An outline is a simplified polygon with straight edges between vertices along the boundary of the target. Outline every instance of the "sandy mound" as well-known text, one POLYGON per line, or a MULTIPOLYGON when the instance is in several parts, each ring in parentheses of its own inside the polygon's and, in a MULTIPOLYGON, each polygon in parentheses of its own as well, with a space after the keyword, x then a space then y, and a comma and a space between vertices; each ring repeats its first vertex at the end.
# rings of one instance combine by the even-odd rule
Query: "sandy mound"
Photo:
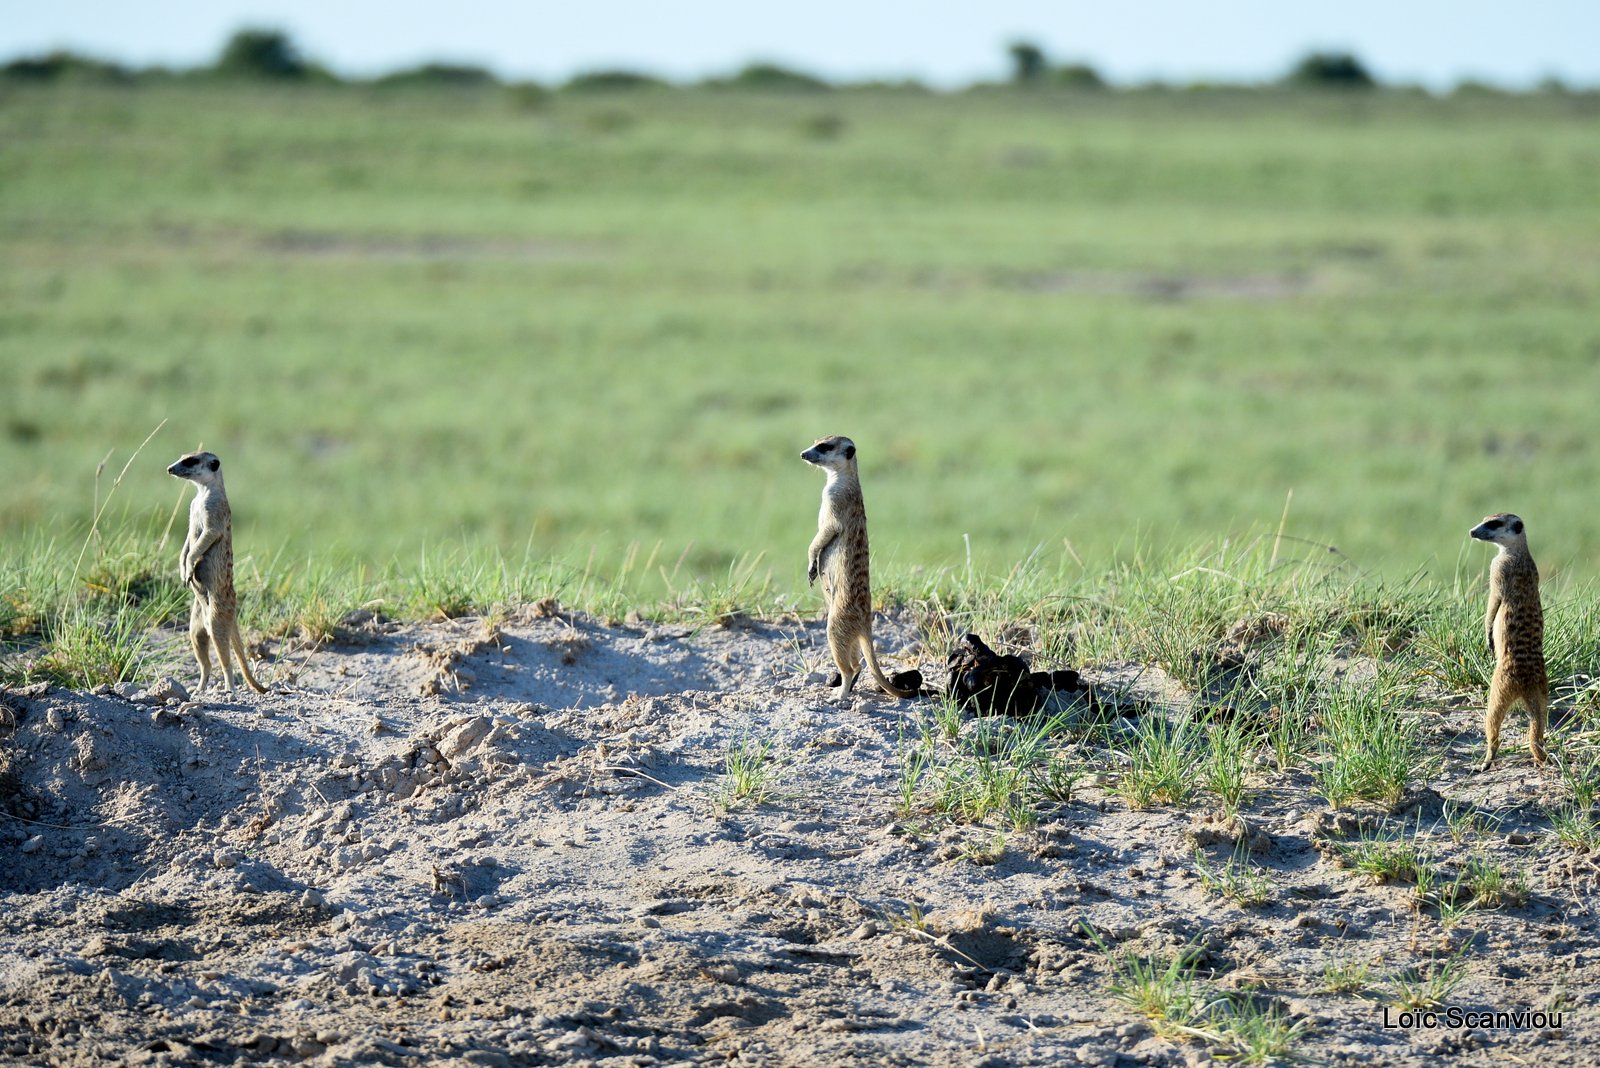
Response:
MULTIPOLYGON (((1297 1048, 1323 1060, 1420 1064, 1447 1051, 1470 1063, 1587 1063, 1596 1039, 1600 959, 1588 858, 1546 850, 1533 808, 1512 809, 1481 846, 1529 871, 1534 897, 1448 931, 1413 912, 1408 887, 1375 885, 1334 863, 1321 839, 1341 818, 1322 812, 1302 774, 1272 785, 1250 811, 1250 844, 1275 881, 1272 902, 1248 909, 1205 890, 1194 869, 1196 843, 1225 858, 1232 838, 1192 810, 1134 811, 1093 787, 1029 831, 957 826, 917 835, 896 818, 905 717, 929 714, 927 703, 896 703, 862 686, 850 709, 828 703, 817 623, 611 627, 544 609, 500 623, 368 624, 360 642, 280 658, 275 692, 198 705, 39 689, 4 696, 18 723, 0 736, 0 1023, 0 1056, 26 1064, 215 1063, 300 1059, 316 1064, 404 1064, 423 1054, 474 1064, 722 1062, 948 1064, 1192 1063, 1206 1058, 1204 1042, 1173 1044, 1108 992, 1107 962, 1081 929, 1088 920, 1111 945, 1149 954, 1194 944, 1215 990, 1251 991, 1309 1029, 1297 1048), (1386 1029, 1376 975, 1445 953, 1471 947, 1468 977, 1450 1001, 1475 1008, 1565 1005, 1562 1030, 1386 1029), (724 762, 731 747, 769 743, 777 775, 767 804, 726 811, 724 762), (1354 956, 1375 962, 1369 990, 1325 991, 1329 964, 1354 956)), ((1521 761, 1482 780, 1484 808, 1549 789, 1521 761)), ((886 658, 943 677, 904 619, 879 626, 886 658)), ((1424 790, 1412 804, 1419 821, 1438 821, 1439 795, 1424 790)), ((1472 718, 1464 709, 1439 727, 1446 742, 1472 718)), ((1446 771, 1460 783, 1472 737, 1446 771)), ((193 682, 174 641, 172 672, 193 682)))

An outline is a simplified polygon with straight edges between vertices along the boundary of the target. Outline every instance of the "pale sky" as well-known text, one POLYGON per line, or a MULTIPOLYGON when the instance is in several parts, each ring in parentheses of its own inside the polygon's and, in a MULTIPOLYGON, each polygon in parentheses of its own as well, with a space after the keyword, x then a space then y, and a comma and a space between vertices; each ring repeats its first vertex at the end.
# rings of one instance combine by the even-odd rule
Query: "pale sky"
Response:
POLYGON ((1133 0, 991 0, 955 3, 938 0, 811 0, 797 5, 734 0, 463 0, 447 4, 386 0, 4 0, 0 5, 0 60, 62 47, 135 65, 192 66, 212 61, 226 36, 243 25, 285 29, 305 54, 342 74, 362 77, 434 59, 479 64, 505 77, 560 81, 581 70, 623 66, 682 80, 729 72, 753 59, 774 60, 833 79, 917 77, 940 87, 1005 76, 1005 44, 1021 38, 1037 42, 1054 61, 1089 61, 1113 82, 1273 79, 1294 59, 1312 48, 1354 50, 1382 80, 1447 88, 1464 77, 1522 88, 1552 74, 1575 86, 1600 86, 1600 0, 1133 0))

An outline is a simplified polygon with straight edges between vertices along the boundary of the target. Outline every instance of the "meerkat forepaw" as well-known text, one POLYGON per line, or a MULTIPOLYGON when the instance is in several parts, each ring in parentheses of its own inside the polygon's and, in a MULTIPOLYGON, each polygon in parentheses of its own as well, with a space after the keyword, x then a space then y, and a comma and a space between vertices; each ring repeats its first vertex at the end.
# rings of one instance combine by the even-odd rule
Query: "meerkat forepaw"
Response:
POLYGON ((809 563, 807 575, 809 585, 814 586, 819 574, 819 568, 816 560, 809 563))

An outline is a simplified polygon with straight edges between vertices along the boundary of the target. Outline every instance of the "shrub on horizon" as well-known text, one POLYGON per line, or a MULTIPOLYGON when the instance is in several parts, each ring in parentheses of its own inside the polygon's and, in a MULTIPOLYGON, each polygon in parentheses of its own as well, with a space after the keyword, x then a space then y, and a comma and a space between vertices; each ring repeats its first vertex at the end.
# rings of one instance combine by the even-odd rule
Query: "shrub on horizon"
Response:
POLYGON ((1377 83, 1365 66, 1354 54, 1347 52, 1312 52, 1301 59, 1292 67, 1286 79, 1289 84, 1312 88, 1366 89, 1375 87, 1377 83))
POLYGON ((586 72, 575 75, 562 86, 564 91, 624 91, 672 88, 670 83, 658 77, 640 72, 620 69, 611 69, 586 72))

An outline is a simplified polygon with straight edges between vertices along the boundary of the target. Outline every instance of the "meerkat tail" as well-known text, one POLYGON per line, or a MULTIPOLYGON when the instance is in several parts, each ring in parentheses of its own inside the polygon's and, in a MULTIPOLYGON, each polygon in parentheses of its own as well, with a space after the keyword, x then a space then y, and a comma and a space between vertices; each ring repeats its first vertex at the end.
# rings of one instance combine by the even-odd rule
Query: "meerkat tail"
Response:
POLYGON ((237 652, 241 672, 248 685, 259 694, 267 692, 266 688, 259 683, 252 674, 249 665, 249 658, 244 646, 240 632, 236 622, 231 630, 231 641, 237 652))
POLYGON ((907 690, 897 687, 889 680, 877 661, 870 632, 860 634, 860 641, 867 667, 880 687, 897 698, 908 699, 918 696, 917 690, 907 690))

